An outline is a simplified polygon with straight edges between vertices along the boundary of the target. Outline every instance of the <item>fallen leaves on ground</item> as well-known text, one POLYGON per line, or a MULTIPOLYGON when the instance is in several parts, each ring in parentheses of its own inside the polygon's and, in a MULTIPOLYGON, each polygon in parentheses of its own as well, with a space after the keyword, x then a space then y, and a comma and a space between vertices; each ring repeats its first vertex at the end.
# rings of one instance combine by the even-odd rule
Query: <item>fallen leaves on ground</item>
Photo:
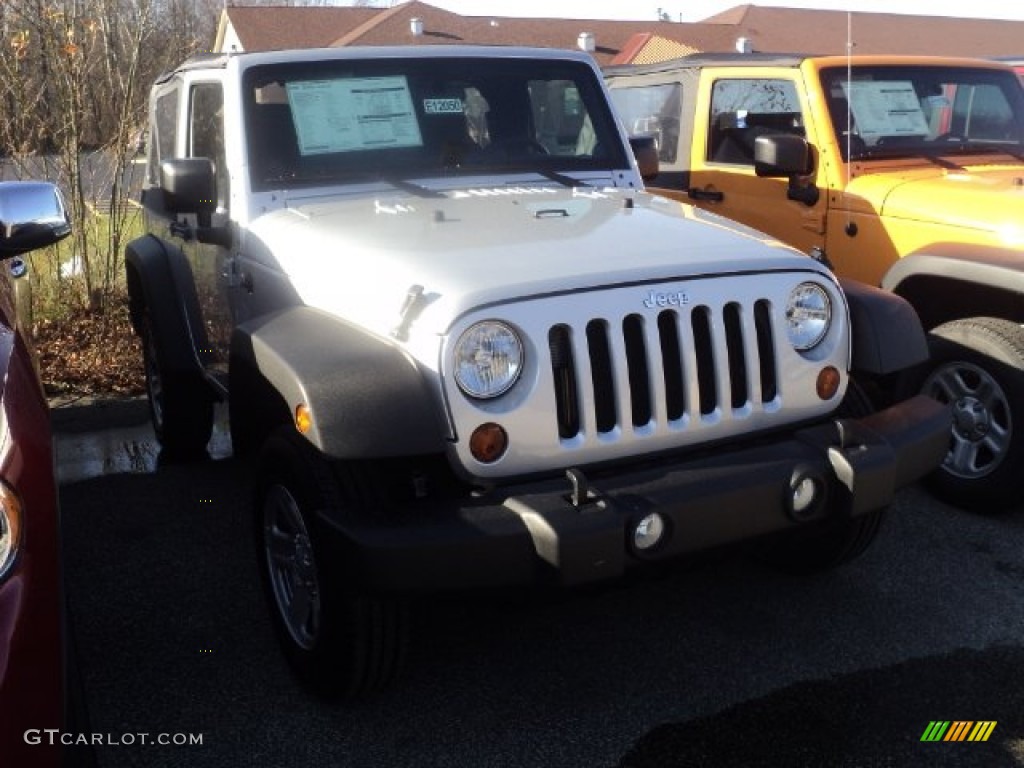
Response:
POLYGON ((88 309, 71 313, 65 318, 39 321, 34 328, 35 345, 39 356, 41 376, 48 396, 122 397, 139 395, 145 392, 141 347, 131 327, 125 298, 101 310, 88 309))

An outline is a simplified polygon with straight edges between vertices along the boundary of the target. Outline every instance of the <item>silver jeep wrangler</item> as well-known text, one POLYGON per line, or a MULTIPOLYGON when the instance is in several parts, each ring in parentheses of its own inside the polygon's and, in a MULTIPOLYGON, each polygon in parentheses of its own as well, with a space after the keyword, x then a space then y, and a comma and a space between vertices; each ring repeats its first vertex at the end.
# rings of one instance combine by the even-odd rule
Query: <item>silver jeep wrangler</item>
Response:
POLYGON ((411 597, 429 591, 598 582, 686 553, 747 540, 779 567, 805 571, 841 564, 867 547, 894 492, 938 465, 947 447, 949 412, 923 396, 874 412, 856 381, 894 373, 923 359, 926 344, 914 313, 900 299, 870 288, 840 282, 819 262, 717 217, 649 195, 595 66, 587 55, 567 51, 426 46, 256 53, 189 60, 153 85, 145 208, 150 232, 126 249, 132 318, 143 343, 154 427, 168 456, 201 453, 210 437, 214 402, 227 399, 233 450, 253 457, 257 492, 255 524, 266 591, 286 654, 304 681, 329 694, 361 694, 387 683, 401 667, 411 597))

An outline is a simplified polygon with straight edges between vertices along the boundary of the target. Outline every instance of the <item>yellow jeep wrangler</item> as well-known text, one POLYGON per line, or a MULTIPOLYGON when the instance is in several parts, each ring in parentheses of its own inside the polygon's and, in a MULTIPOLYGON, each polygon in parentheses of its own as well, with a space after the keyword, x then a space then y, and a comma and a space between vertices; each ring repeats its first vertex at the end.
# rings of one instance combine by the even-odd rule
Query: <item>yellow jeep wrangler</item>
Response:
MULTIPOLYGON (((608 68, 604 74, 626 131, 654 135, 659 157, 658 173, 648 183, 661 193, 741 222, 816 255, 842 276, 885 287, 911 301, 930 335, 932 360, 910 384, 953 406, 954 419, 948 455, 929 482, 942 498, 964 507, 993 511, 1020 501, 1024 475, 1024 213, 1024 87, 1011 67, 1001 62, 951 58, 879 56, 821 57, 740 54, 693 56, 653 65, 608 68)), ((888 381, 881 390, 890 394, 908 383, 888 381)))

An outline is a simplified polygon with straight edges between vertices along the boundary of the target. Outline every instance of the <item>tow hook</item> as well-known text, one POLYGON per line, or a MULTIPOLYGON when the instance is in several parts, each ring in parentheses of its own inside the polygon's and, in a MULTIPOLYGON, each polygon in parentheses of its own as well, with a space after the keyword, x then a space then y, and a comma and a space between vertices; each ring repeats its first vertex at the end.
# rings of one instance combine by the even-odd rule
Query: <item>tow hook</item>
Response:
POLYGON ((574 468, 568 468, 565 474, 571 486, 571 490, 567 498, 574 508, 582 510, 585 505, 594 503, 598 499, 598 495, 590 489, 588 480, 581 470, 574 468))
POLYGON ((863 444, 853 442, 848 423, 837 420, 834 424, 836 428, 836 444, 828 448, 828 457, 836 477, 848 491, 852 493, 854 489, 855 470, 847 453, 850 448, 863 450, 863 444))

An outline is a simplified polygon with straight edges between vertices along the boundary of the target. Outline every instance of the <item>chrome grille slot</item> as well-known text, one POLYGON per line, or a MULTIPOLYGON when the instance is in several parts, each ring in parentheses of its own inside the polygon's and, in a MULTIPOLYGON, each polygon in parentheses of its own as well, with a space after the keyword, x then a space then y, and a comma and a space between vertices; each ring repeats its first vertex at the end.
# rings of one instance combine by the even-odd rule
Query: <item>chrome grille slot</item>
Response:
POLYGON ((696 419, 727 419, 740 416, 753 405, 773 402, 780 391, 770 301, 759 299, 748 305, 733 301, 717 307, 702 305, 689 309, 664 309, 654 316, 631 313, 618 318, 592 318, 581 329, 564 323, 550 327, 548 334, 559 438, 565 440, 628 429, 633 435, 663 428, 684 429, 696 419))

